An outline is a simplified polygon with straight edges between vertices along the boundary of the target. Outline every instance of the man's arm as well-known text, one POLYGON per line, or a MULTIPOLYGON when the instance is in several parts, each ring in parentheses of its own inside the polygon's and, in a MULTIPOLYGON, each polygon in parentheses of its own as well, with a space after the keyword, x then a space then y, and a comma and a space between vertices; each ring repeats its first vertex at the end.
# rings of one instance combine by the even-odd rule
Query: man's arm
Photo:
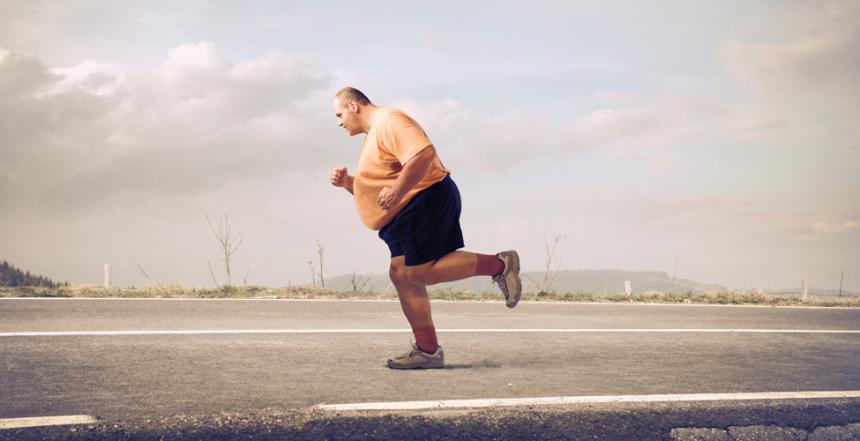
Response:
POLYGON ((343 186, 350 194, 354 194, 353 186, 354 184, 354 177, 349 175, 347 175, 343 186))
POLYGON ((349 193, 353 194, 354 177, 349 175, 346 167, 342 167, 333 170, 331 174, 330 179, 331 184, 337 187, 342 187, 346 189, 349 193))
POLYGON ((434 145, 430 145, 406 162, 393 186, 383 188, 378 197, 378 202, 381 208, 387 210, 396 205, 405 194, 419 183, 428 173, 432 165, 435 155, 434 145))

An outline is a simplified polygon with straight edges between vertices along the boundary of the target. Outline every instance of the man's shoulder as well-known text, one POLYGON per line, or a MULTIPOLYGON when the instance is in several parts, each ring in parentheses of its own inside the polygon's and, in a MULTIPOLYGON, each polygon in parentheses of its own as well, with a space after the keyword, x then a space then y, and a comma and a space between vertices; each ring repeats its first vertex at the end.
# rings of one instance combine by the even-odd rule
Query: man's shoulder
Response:
POLYGON ((386 108, 387 115, 383 119, 383 126, 387 128, 400 129, 414 127, 421 127, 416 120, 400 109, 392 108, 386 108))

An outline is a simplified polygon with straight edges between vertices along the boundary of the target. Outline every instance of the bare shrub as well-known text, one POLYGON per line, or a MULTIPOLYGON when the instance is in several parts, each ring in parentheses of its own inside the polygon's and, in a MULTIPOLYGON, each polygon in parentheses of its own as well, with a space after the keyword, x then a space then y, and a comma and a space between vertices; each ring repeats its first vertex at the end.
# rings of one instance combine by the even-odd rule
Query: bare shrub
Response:
POLYGON ((369 278, 359 275, 353 270, 350 282, 353 287, 353 293, 360 291, 364 291, 369 281, 369 278))
POLYGON ((325 283, 323 274, 324 258, 324 248, 321 243, 319 239, 316 240, 317 247, 317 251, 319 259, 319 275, 322 288, 325 288, 325 283))
POLYGON ((544 241, 545 251, 545 264, 541 275, 536 278, 529 275, 524 275, 535 287, 538 296, 545 296, 554 293, 553 284, 558 270, 560 266, 561 260, 557 257, 557 253, 561 244, 563 243, 566 237, 562 235, 556 235, 551 243, 544 241))
MULTIPOLYGON (((217 239, 222 255, 226 279, 226 285, 232 285, 231 268, 231 259, 234 254, 242 243, 243 237, 241 233, 236 237, 232 236, 229 222, 227 214, 224 214, 223 221, 219 219, 219 223, 217 231, 213 225, 207 213, 206 218, 211 230, 217 239)), ((218 283, 215 277, 210 264, 210 271, 217 287, 218 283)))
POLYGON ((140 275, 153 283, 154 283, 158 290, 159 291, 163 291, 163 289, 161 285, 155 280, 149 276, 147 272, 142 268, 140 264, 136 264, 140 272, 140 275))

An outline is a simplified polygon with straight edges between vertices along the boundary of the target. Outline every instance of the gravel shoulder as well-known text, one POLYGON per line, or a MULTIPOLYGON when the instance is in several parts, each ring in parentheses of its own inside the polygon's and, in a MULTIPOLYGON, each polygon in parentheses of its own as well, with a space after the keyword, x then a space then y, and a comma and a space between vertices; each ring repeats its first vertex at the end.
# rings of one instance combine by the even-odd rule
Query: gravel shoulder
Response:
POLYGON ((442 439, 459 440, 529 440, 548 439, 571 440, 674 440, 693 439, 697 433, 725 433, 730 435, 759 434, 758 440, 768 440, 767 434, 800 433, 813 434, 817 429, 822 439, 840 439, 822 436, 828 434, 852 434, 860 420, 860 400, 852 399, 757 402, 614 404, 559 407, 533 407, 518 409, 453 410, 421 412, 378 412, 330 413, 311 408, 279 411, 275 409, 255 414, 179 415, 168 418, 102 422, 87 426, 63 426, 0 430, 0 440, 159 440, 163 439, 208 440, 252 439, 259 440, 324 440, 442 439))

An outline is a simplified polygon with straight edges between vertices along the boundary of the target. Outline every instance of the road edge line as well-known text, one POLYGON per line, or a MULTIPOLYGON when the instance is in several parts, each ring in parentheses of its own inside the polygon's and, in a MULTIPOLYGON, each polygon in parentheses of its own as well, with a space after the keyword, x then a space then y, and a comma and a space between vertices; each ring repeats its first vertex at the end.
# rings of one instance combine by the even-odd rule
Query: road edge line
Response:
MULTIPOLYGON (((257 334, 348 334, 411 333, 411 329, 387 328, 370 329, 352 328, 337 329, 217 329, 131 330, 77 331, 20 331, 0 332, 0 338, 27 337, 108 336, 184 335, 234 335, 257 334)), ((644 333, 648 334, 695 333, 726 334, 860 334, 860 330, 820 329, 785 329, 721 328, 460 328, 436 329, 437 333, 554 333, 562 334, 597 333, 644 333)))
POLYGON ((784 392, 740 393, 661 394, 652 395, 573 396, 518 398, 480 399, 424 401, 389 402, 333 404, 321 404, 314 407, 321 410, 330 411, 396 410, 411 410, 500 407, 616 403, 678 402, 699 401, 775 400, 792 399, 855 398, 860 398, 860 390, 852 391, 806 391, 784 392))
POLYGON ((91 424, 99 422, 97 418, 89 415, 64 415, 60 416, 27 417, 19 418, 12 418, 0 419, 0 430, 50 426, 84 424, 91 424))

